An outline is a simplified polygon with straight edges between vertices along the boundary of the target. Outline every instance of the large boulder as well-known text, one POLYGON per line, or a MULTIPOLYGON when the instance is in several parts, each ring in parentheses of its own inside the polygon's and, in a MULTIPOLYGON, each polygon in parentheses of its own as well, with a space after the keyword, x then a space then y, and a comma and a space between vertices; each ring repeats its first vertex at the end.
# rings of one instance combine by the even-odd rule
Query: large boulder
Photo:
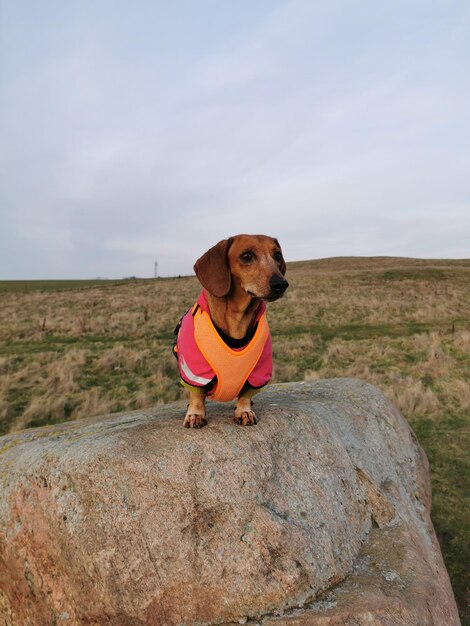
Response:
POLYGON ((231 405, 209 404, 209 425, 201 430, 183 429, 184 405, 175 404, 146 411, 102 417, 31 430, 0 438, 0 614, 6 626, 66 625, 161 626, 253 623, 273 626, 316 625, 451 626, 459 624, 455 602, 430 519, 430 487, 427 460, 406 421, 376 388, 352 378, 272 386, 255 400, 259 423, 252 427, 239 427, 231 420, 231 405))

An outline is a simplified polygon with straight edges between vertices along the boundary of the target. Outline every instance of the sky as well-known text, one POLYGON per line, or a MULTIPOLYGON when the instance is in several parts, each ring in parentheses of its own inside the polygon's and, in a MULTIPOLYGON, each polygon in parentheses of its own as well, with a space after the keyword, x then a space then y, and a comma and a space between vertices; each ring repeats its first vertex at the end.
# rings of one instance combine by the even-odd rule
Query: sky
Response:
POLYGON ((161 276, 190 274, 196 258, 218 241, 239 233, 262 233, 279 238, 287 261, 342 256, 405 256, 425 258, 470 258, 470 3, 464 0, 91 0, 0 0, 0 279, 153 277, 155 260, 161 276))

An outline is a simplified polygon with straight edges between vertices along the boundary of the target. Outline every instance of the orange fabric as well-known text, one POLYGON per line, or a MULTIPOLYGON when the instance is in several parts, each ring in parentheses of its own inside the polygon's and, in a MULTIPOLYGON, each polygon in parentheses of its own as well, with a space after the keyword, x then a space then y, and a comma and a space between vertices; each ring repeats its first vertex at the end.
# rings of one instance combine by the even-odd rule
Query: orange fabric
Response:
POLYGON ((230 401, 237 398, 242 388, 261 356, 266 341, 269 335, 269 330, 265 313, 260 317, 255 334, 248 344, 242 350, 234 350, 227 346, 217 332, 208 313, 199 308, 194 319, 194 336, 199 349, 216 374, 217 382, 215 389, 209 394, 212 399, 222 401, 230 401))

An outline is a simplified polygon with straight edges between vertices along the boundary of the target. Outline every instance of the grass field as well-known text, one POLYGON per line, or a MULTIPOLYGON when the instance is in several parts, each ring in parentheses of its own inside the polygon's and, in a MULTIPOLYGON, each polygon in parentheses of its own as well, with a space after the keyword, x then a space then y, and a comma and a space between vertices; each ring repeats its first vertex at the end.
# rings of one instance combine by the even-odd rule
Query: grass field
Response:
MULTIPOLYGON (((401 410, 415 431, 431 462, 434 499, 432 515, 464 623, 470 624, 468 581, 469 545, 468 489, 469 485, 470 349, 470 260, 426 260, 385 258, 342 258, 290 263, 287 276, 291 285, 284 299, 270 305, 269 320, 274 342, 276 382, 344 376, 355 376, 377 385, 401 410)), ((199 294, 199 285, 194 277, 167 279, 111 281, 34 281, 0 282, 0 435, 13 430, 172 401, 182 397, 175 361, 170 351, 175 323, 199 294)))

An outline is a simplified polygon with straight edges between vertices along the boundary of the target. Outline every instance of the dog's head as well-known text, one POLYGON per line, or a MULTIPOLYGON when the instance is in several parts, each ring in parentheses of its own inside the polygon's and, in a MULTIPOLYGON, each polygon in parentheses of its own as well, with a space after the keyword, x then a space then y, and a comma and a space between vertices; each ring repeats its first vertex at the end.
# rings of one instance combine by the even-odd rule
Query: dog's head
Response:
POLYGON ((247 235, 243 234, 221 241, 199 258, 194 266, 194 271, 201 284, 208 292, 217 297, 226 297, 232 288, 237 286, 242 288, 250 296, 270 301, 276 300, 283 295, 288 286, 288 282, 284 278, 286 267, 281 248, 277 239, 263 235, 247 235))

